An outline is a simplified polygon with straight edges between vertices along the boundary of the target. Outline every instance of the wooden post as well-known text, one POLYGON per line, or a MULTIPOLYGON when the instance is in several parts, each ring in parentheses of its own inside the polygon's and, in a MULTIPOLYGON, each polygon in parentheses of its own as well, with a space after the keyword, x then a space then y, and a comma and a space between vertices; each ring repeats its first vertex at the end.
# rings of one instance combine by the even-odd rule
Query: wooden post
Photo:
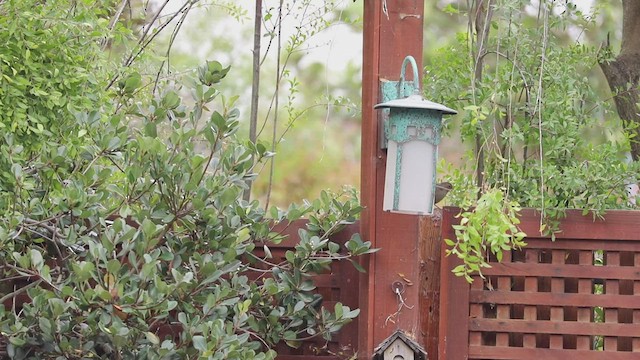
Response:
POLYGON ((438 360, 439 325, 440 313, 440 283, 441 251, 442 247, 441 234, 441 226, 442 210, 436 209, 440 215, 433 217, 421 217, 419 225, 420 253, 420 297, 419 301, 420 313, 421 335, 418 339, 428 354, 430 360, 438 360))
POLYGON ((396 330, 401 329, 410 337, 422 342, 420 314, 420 271, 419 216, 393 214, 382 211, 386 151, 381 150, 379 144, 378 112, 372 107, 380 101, 380 79, 398 80, 404 58, 410 54, 417 60, 418 68, 422 70, 424 2, 419 0, 366 0, 364 4, 364 20, 362 118, 361 200, 365 208, 361 221, 361 233, 364 239, 371 241, 374 247, 383 249, 365 260, 363 264, 367 272, 360 281, 360 291, 359 344, 358 349, 359 359, 370 359, 374 348, 396 330), (394 284, 402 287, 400 295, 394 293, 394 284))

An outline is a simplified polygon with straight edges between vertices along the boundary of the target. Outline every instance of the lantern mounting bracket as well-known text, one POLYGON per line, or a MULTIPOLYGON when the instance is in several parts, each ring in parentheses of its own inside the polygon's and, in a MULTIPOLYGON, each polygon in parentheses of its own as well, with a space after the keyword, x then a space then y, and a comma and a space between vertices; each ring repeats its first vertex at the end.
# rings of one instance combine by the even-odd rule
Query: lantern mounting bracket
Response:
MULTIPOLYGON (((381 79, 380 84, 380 91, 383 103, 388 101, 406 97, 415 92, 414 87, 414 81, 394 81, 385 79, 381 79), (399 88, 402 84, 402 89, 399 88), (399 91, 401 95, 399 96, 399 91)), ((390 109, 385 107, 381 112, 379 119, 379 143, 381 149, 386 150, 388 146, 388 140, 389 132, 388 121, 390 109)))
MULTIPOLYGON (((420 94, 419 74, 415 59, 411 56, 406 56, 401 67, 400 81, 392 81, 384 79, 380 79, 380 91, 383 103, 393 100, 405 98, 412 94, 420 94), (405 81, 405 72, 408 64, 411 64, 413 73, 413 81, 405 81)), ((385 108, 382 112, 380 119, 379 129, 381 130, 379 142, 381 149, 387 149, 388 145, 389 129, 388 125, 389 109, 385 108)))

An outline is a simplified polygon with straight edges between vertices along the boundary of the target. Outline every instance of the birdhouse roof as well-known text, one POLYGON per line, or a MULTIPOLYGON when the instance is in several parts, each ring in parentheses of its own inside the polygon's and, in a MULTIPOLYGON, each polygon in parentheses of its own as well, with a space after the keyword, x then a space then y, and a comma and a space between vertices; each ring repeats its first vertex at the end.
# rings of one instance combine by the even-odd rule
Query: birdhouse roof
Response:
POLYGON ((399 339, 409 346, 416 355, 416 360, 427 360, 427 354, 425 350, 416 342, 410 338, 405 335, 403 331, 397 330, 374 349, 373 359, 382 359, 383 354, 386 349, 397 339, 399 339))

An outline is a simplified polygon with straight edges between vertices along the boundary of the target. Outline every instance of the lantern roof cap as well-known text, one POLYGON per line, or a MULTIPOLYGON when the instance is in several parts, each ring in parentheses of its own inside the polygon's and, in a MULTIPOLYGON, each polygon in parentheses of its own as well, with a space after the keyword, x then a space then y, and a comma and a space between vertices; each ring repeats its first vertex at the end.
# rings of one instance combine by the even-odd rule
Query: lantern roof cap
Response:
POLYGON ((451 114, 449 115, 457 114, 457 111, 449 108, 441 104, 433 102, 423 98, 421 95, 415 93, 407 97, 398 99, 392 100, 375 105, 374 108, 397 108, 414 109, 435 110, 440 111, 444 114, 451 114))

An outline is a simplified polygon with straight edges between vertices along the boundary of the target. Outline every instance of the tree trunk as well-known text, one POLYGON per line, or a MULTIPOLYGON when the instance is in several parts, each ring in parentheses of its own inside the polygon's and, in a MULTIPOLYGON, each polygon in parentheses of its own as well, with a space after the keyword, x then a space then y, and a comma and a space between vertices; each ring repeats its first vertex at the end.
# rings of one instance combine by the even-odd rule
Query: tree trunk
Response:
MULTIPOLYGON (((256 0, 255 5, 254 33, 253 62, 252 70, 253 76, 252 83, 251 108, 249 138, 252 143, 257 143, 257 121, 259 101, 259 90, 260 70, 261 40, 262 36, 261 32, 262 26, 262 0, 256 0)), ((248 187, 243 194, 243 198, 246 202, 250 200, 251 196, 252 181, 248 179, 247 184, 248 187)))
POLYGON ((600 65, 611 89, 614 93, 614 101, 619 115, 623 122, 626 132, 631 138, 631 154, 634 161, 640 161, 640 108, 638 107, 640 92, 638 88, 640 84, 640 1, 634 0, 623 0, 623 15, 621 51, 614 61, 602 61, 600 65))
MULTIPOLYGON (((475 9, 475 18, 472 20, 471 16, 469 20, 474 22, 476 37, 476 46, 477 50, 475 54, 475 62, 474 81, 476 85, 481 81, 484 63, 484 57, 487 50, 491 20, 493 13, 494 0, 478 0, 475 9)), ((481 130, 478 127, 475 141, 475 148, 477 160, 476 178, 476 182, 478 189, 478 199, 482 195, 484 186, 484 170, 485 164, 484 147, 485 139, 483 139, 481 130)))

